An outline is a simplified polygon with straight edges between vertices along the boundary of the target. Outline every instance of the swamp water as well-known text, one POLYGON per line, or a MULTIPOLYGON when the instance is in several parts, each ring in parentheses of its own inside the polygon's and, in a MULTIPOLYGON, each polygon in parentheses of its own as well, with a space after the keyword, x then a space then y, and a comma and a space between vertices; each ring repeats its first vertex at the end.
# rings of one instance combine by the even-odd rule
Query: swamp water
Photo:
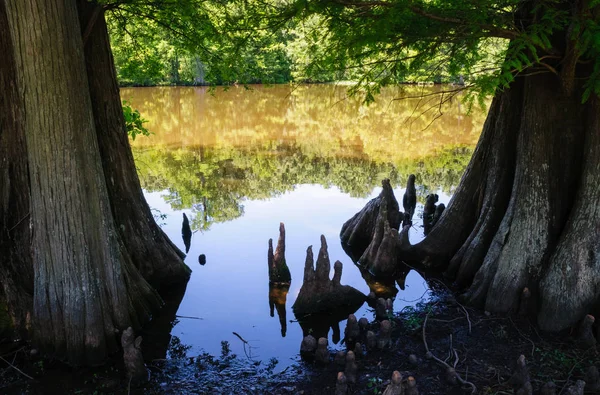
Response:
MULTIPOLYGON (((316 260, 322 233, 327 239, 333 276, 333 264, 337 259, 343 263, 342 284, 349 285, 366 294, 373 290, 394 294, 396 287, 366 281, 340 245, 339 234, 342 225, 381 191, 381 179, 389 178, 400 206, 408 174, 416 174, 418 204, 410 236, 413 243, 423 238, 421 215, 426 194, 437 193, 446 205, 468 162, 481 130, 486 113, 476 111, 468 116, 457 97, 439 107, 439 96, 414 99, 409 97, 433 92, 442 88, 409 86, 384 89, 374 105, 362 106, 359 99, 346 97, 346 87, 327 85, 310 85, 217 89, 213 92, 203 87, 123 88, 120 94, 149 121, 145 126, 154 134, 148 137, 140 136, 131 144, 145 196, 159 224, 176 245, 186 251, 181 235, 183 212, 188 217, 193 235, 185 262, 193 271, 171 332, 171 341, 192 347, 186 353, 191 356, 204 352, 217 355, 221 353, 221 341, 227 341, 233 353, 265 361, 276 357, 282 369, 297 360, 303 332, 291 309, 301 288, 307 246, 312 245, 316 260), (286 260, 293 279, 287 295, 269 288, 267 254, 269 237, 276 245, 280 221, 286 225, 286 260), (286 305, 270 316, 269 296, 286 305), (199 263, 200 253, 206 256, 205 266, 199 263), (234 332, 247 341, 246 346, 234 332)), ((395 312, 412 305, 426 293, 427 287, 423 279, 412 270, 408 275, 394 302, 395 312)), ((365 303, 354 315, 372 320, 373 312, 365 303)), ((340 344, 335 345, 329 330, 329 348, 342 348, 340 344)), ((340 322, 340 330, 343 336, 345 322, 340 322)))

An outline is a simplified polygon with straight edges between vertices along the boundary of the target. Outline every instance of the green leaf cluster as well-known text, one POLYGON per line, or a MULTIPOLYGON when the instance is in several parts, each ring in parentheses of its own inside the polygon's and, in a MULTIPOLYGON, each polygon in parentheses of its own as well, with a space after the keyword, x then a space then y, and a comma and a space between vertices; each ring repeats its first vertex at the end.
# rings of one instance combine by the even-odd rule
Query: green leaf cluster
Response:
POLYGON ((122 105, 126 131, 128 135, 135 141, 137 135, 149 136, 152 133, 142 125, 148 121, 142 118, 140 112, 136 109, 132 108, 127 101, 123 101, 122 105))

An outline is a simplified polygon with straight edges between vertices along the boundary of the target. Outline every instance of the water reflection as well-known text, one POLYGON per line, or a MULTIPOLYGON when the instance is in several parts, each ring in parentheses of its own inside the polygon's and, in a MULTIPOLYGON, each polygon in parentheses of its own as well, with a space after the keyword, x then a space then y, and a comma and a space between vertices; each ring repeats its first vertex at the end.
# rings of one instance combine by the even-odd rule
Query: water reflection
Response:
POLYGON ((289 284, 278 284, 269 282, 269 297, 270 317, 274 317, 274 310, 276 310, 279 319, 281 330, 281 336, 285 337, 287 332, 286 309, 287 296, 290 286, 289 284))
POLYGON ((181 234, 185 246, 185 250, 186 254, 188 253, 190 248, 191 242, 192 232, 190 226, 189 221, 185 213, 183 213, 183 218, 181 234))
MULTIPOLYGON (((181 319, 170 333, 193 347, 196 354, 203 350, 219 354, 221 341, 228 341, 234 353, 243 356, 243 345, 232 333, 238 333, 257 349, 259 359, 279 358, 281 368, 287 367, 289 358, 297 356, 300 339, 310 331, 316 338, 329 335, 336 344, 349 313, 372 319, 372 314, 362 302, 345 309, 295 314, 300 323, 290 322, 285 310, 286 302, 296 305, 301 298, 303 284, 295 280, 288 286, 279 287, 269 284, 269 293, 265 292, 269 268, 264 264, 265 244, 281 221, 286 223, 286 263, 293 279, 302 279, 307 246, 320 234, 337 241, 342 224, 379 193, 380 180, 390 178, 396 196, 403 196, 408 174, 415 174, 417 203, 412 227, 419 230, 426 194, 438 193, 442 203, 447 203, 469 160, 485 114, 464 115, 457 100, 442 108, 444 115, 428 128, 429 114, 419 118, 427 103, 413 100, 390 100, 401 94, 399 89, 384 90, 380 101, 368 108, 353 100, 343 100, 346 89, 329 86, 310 86, 293 89, 289 87, 256 88, 250 91, 236 88, 212 95, 204 88, 146 88, 124 89, 122 95, 150 121, 147 126, 155 135, 135 139, 133 150, 141 182, 150 205, 161 214, 163 229, 180 248, 188 248, 182 237, 182 210, 186 211, 191 233, 199 229, 189 247, 187 263, 196 267, 177 315, 204 319, 181 319), (277 311, 279 320, 272 319, 265 312, 268 302, 272 316, 277 311), (210 265, 202 266, 206 256, 210 257, 210 265)), ((329 245, 329 254, 345 265, 344 282, 363 296, 371 292, 386 297, 398 292, 394 285, 375 282, 361 272, 345 254, 338 242, 329 245)), ((422 278, 412 270, 395 281, 403 292, 395 297, 394 309, 400 309, 426 291, 422 278)), ((422 238, 422 232, 409 235, 422 238)))
POLYGON ((449 194, 457 184, 470 157, 485 115, 482 111, 466 117, 457 98, 442 106, 443 115, 429 126, 433 114, 420 115, 437 98, 396 100, 400 96, 438 88, 407 87, 384 89, 377 103, 368 107, 362 106, 356 99, 345 99, 345 88, 321 85, 318 86, 255 88, 250 91, 241 88, 219 91, 213 96, 204 88, 124 88, 121 94, 149 120, 148 128, 156 134, 148 138, 139 138, 132 144, 143 188, 149 191, 170 190, 166 199, 174 209, 193 209, 196 214, 191 224, 193 230, 208 230, 213 223, 235 219, 245 214, 242 199, 264 199, 278 196, 301 184, 318 184, 327 187, 334 185, 354 197, 365 197, 385 178, 390 178, 393 185, 404 185, 408 174, 414 173, 420 188, 416 191, 420 202, 429 193, 441 190, 449 194))

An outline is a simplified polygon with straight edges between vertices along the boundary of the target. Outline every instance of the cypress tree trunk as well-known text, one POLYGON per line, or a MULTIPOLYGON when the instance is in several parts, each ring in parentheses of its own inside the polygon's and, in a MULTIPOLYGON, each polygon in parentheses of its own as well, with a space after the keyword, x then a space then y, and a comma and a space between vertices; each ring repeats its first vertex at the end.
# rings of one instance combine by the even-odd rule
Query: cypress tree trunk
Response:
POLYGON ((600 296, 596 290, 600 284, 600 210, 596 207, 600 194, 598 186, 600 179, 600 109, 597 96, 581 104, 582 86, 578 81, 584 81, 590 71, 581 66, 574 76, 574 91, 568 92, 559 76, 548 73, 518 78, 512 86, 494 98, 476 151, 447 210, 429 235, 420 244, 408 245, 405 229, 401 239, 404 260, 421 267, 443 269, 461 285, 469 287, 465 298, 489 311, 506 312, 518 309, 523 288, 528 288, 533 296, 532 308, 542 329, 560 330, 576 324, 585 314, 595 312, 600 296))
POLYGON ((119 233, 129 252, 135 265, 149 283, 158 289, 176 282, 187 281, 191 270, 182 262, 184 254, 174 246, 156 223, 143 195, 133 159, 125 126, 112 54, 104 14, 102 7, 89 1, 79 0, 78 6, 84 45, 86 68, 98 143, 112 211, 119 233))
POLYGON ((27 156, 23 123, 23 104, 18 92, 17 83, 17 73, 6 11, 5 2, 0 2, 0 65, 0 237, 0 276, 1 280, 0 295, 0 305, 5 304, 12 319, 14 327, 20 336, 24 336, 29 326, 33 304, 33 268, 31 256, 31 226, 27 156))
MULTIPOLYGON (((600 212, 597 206, 600 198, 600 99, 595 93, 586 103, 582 101, 585 84, 592 76, 594 59, 583 59, 572 32, 582 20, 599 17, 586 14, 582 3, 562 1, 551 6, 571 14, 572 26, 553 32, 547 66, 524 70, 516 76, 510 87, 498 90, 493 100, 478 145, 455 193, 439 221, 425 239, 413 246, 409 243, 407 226, 400 232, 397 247, 399 260, 421 269, 443 271, 466 290, 464 299, 489 311, 508 312, 519 309, 535 315, 542 329, 557 331, 573 326, 587 314, 600 313, 600 212)), ((543 9, 538 2, 522 2, 515 16, 515 25, 524 29, 542 15, 543 9)), ((355 252, 360 257, 364 250, 355 252)))
POLYGON ((100 157, 85 66, 81 34, 75 2, 64 0, 53 1, 51 5, 41 0, 15 0, 7 2, 8 25, 14 48, 19 93, 25 106, 23 122, 27 153, 31 199, 32 240, 34 280, 33 313, 33 327, 35 340, 42 350, 75 364, 94 364, 102 362, 108 353, 116 349, 116 331, 131 326, 137 327, 149 318, 151 310, 159 305, 160 299, 136 269, 116 229, 100 157))

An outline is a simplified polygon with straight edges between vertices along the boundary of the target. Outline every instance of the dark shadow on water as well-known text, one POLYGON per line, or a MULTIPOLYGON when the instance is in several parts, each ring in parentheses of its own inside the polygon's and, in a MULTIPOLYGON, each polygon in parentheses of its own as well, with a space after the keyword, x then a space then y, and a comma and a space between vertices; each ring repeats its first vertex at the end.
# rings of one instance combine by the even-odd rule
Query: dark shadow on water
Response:
POLYGON ((143 341, 142 349, 145 362, 159 359, 165 359, 172 339, 171 332, 172 328, 177 322, 176 314, 185 293, 188 284, 186 283, 167 290, 161 293, 164 303, 162 308, 143 329, 142 333, 143 341))
POLYGON ((332 336, 333 343, 335 344, 339 343, 341 336, 339 323, 347 319, 350 314, 354 314, 362 305, 355 306, 333 310, 329 312, 320 312, 297 319, 303 331, 303 337, 310 335, 317 339, 322 337, 327 338, 330 329, 333 331, 332 336))

